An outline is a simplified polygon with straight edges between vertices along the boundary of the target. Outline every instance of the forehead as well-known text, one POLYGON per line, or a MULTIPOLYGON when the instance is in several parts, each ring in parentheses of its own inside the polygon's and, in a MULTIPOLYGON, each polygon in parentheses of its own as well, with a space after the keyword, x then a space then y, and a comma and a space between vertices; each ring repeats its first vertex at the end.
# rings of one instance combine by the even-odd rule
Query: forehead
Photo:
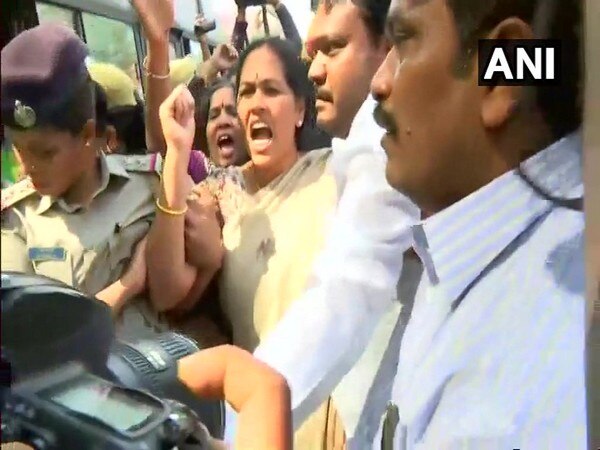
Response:
POLYGON ((235 100, 234 101, 234 97, 233 88, 225 86, 216 90, 212 95, 210 101, 212 106, 220 106, 223 104, 233 104, 235 100))
POLYGON ((52 148, 60 149, 62 145, 66 144, 70 137, 69 133, 46 129, 38 129, 34 130, 23 131, 13 130, 8 130, 8 135, 15 148, 19 149, 21 151, 31 151, 35 152, 41 150, 52 148))
POLYGON ((358 27, 365 27, 360 14, 360 10, 352 3, 334 5, 329 11, 324 5, 320 5, 308 31, 307 41, 310 42, 321 39, 326 38, 330 36, 342 34, 352 34, 356 32, 358 27))
MULTIPOLYGON (((426 15, 431 14, 428 12, 429 8, 422 8, 423 6, 436 7, 445 6, 446 0, 391 0, 388 17, 387 18, 388 22, 397 19, 406 17, 426 15)), ((483 0, 476 0, 481 1, 483 0)))
POLYGON ((454 23, 453 14, 447 3, 449 0, 392 0, 386 22, 388 32, 404 25, 425 27, 429 30, 429 34, 444 35, 450 39, 449 33, 452 34, 454 30, 454 23))
POLYGON ((267 46, 263 46, 252 51, 247 57, 244 63, 240 76, 240 83, 254 83, 265 79, 276 80, 283 79, 284 75, 282 63, 276 53, 267 46))
POLYGON ((415 7, 421 6, 423 5, 431 2, 431 0, 391 0, 390 9, 397 7, 401 7, 407 10, 409 10, 415 7))

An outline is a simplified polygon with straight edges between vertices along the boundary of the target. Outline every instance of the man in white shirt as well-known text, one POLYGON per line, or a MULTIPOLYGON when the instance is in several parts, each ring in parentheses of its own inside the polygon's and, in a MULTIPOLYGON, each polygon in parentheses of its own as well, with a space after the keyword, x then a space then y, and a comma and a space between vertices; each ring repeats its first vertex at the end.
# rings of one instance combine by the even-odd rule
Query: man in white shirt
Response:
POLYGON ((333 136, 333 155, 328 168, 336 175, 340 196, 338 206, 330 225, 330 236, 313 269, 313 275, 305 294, 294 302, 278 325, 255 351, 255 355, 285 376, 291 388, 294 425, 296 429, 331 394, 342 379, 365 353, 360 364, 332 397, 344 424, 349 448, 362 449, 372 441, 391 389, 391 378, 387 384, 374 383, 376 374, 391 354, 393 368, 397 359, 397 348, 386 352, 388 342, 398 343, 392 338, 400 309, 396 289, 402 266, 402 255, 411 245, 410 227, 419 218, 419 211, 407 198, 392 189, 385 180, 385 156, 379 142, 383 130, 375 124, 372 114, 375 104, 369 93, 370 81, 388 51, 383 27, 389 1, 339 0, 320 5, 307 40, 307 49, 312 61, 309 75, 316 85, 318 125, 333 136), (363 416, 363 406, 367 401, 373 412, 363 416), (360 422, 361 436, 353 440, 354 432, 360 422))
POLYGON ((373 448, 377 450, 432 449, 561 450, 586 448, 586 416, 584 376, 585 317, 581 156, 580 65, 577 33, 581 8, 578 0, 555 2, 556 11, 545 10, 546 32, 539 32, 536 4, 552 5, 548 2, 504 0, 469 1, 451 0, 392 0, 387 29, 393 47, 372 82, 372 92, 379 104, 374 117, 387 131, 382 143, 388 157, 386 176, 391 185, 405 193, 427 213, 428 218, 413 227, 414 247, 425 269, 402 341, 392 400, 373 448), (531 39, 541 35, 562 41, 560 85, 531 88, 499 85, 478 86, 477 53, 478 38, 531 39))

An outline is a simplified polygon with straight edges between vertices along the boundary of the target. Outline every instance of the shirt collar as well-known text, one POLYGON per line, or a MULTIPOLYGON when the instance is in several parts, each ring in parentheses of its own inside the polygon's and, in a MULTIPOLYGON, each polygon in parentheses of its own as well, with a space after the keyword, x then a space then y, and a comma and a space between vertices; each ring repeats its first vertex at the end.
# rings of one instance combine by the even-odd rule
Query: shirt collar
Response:
POLYGON ((373 139, 378 140, 383 136, 384 130, 376 124, 373 114, 376 106, 375 101, 370 94, 363 103, 354 118, 347 139, 335 138, 332 139, 332 147, 336 150, 341 146, 351 145, 355 147, 360 144, 373 145, 373 139))
MULTIPOLYGON (((415 250, 422 260, 428 277, 432 285, 440 285, 446 296, 457 298, 468 285, 516 238, 530 225, 553 207, 552 203, 536 194, 522 179, 514 169, 504 174, 472 194, 413 227, 414 245, 415 250)), ((581 173, 581 133, 576 132, 556 142, 524 162, 521 166, 524 173, 537 185, 554 196, 571 198, 581 196, 583 192, 581 173)))
MULTIPOLYGON (((129 175, 121 163, 115 158, 108 159, 104 153, 105 152, 100 152, 99 159, 101 174, 101 183, 99 188, 94 194, 93 199, 108 187, 112 175, 127 178, 129 178, 129 175)), ((41 197, 40 202, 36 210, 36 214, 40 215, 46 212, 56 203, 64 210, 69 213, 72 213, 78 210, 82 206, 69 204, 63 199, 46 195, 41 197)))

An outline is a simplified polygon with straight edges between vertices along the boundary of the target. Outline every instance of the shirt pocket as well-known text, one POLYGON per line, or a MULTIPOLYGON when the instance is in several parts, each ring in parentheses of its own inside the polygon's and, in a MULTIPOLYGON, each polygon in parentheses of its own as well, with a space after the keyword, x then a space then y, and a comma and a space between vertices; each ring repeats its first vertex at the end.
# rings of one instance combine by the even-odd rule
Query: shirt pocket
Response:
POLYGON ((67 249, 61 249, 64 253, 64 258, 58 259, 36 259, 31 261, 36 274, 40 275, 60 281, 70 286, 74 286, 74 279, 72 255, 67 249))
POLYGON ((154 211, 150 212, 145 210, 135 214, 124 222, 115 224, 114 233, 110 236, 108 244, 110 265, 113 272, 117 272, 116 276, 121 276, 134 253, 136 244, 147 235, 154 215, 154 211))

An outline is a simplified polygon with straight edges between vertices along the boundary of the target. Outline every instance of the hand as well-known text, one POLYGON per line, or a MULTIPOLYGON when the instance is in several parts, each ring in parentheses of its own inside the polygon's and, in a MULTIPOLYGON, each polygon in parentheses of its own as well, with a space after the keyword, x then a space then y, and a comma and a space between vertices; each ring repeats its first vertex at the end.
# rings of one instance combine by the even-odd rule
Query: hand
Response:
POLYGON ((203 30, 208 26, 209 20, 205 18, 203 14, 198 14, 195 21, 194 26, 195 33, 197 38, 200 40, 206 40, 206 34, 203 30))
POLYGON ((187 87, 182 84, 172 91, 168 98, 164 101, 160 107, 159 114, 164 137, 168 150, 189 154, 192 148, 195 132, 195 104, 194 99, 187 87))
POLYGON ((167 39, 170 29, 173 28, 175 22, 174 15, 174 0, 132 0, 132 3, 138 14, 144 31, 149 41, 155 41, 167 39))
POLYGON ((209 190, 202 186, 197 186, 193 191, 188 202, 188 209, 185 219, 185 244, 186 262, 198 268, 218 270, 222 265, 224 250, 221 231, 222 227, 222 221, 217 201, 209 190))
POLYGON ((233 45, 229 44, 219 44, 216 48, 211 56, 210 60, 212 65, 216 71, 221 72, 227 71, 232 68, 235 64, 239 56, 237 51, 233 45))
POLYGON ((140 294, 145 291, 146 287, 147 274, 146 253, 147 237, 144 237, 136 246, 128 268, 122 277, 122 284, 129 290, 132 297, 140 294))

